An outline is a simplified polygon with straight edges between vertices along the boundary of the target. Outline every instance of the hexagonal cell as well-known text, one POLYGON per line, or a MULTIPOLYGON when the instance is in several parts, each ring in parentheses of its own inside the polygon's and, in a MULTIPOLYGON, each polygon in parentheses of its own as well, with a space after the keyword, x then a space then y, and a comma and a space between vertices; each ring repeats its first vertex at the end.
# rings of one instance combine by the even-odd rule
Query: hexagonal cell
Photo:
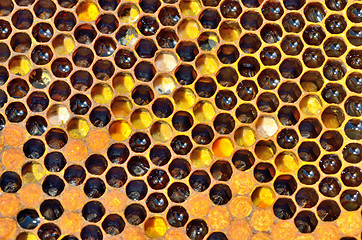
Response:
POLYGON ((231 67, 222 67, 218 72, 216 76, 217 80, 219 84, 225 87, 230 87, 234 86, 237 82, 238 81, 238 77, 237 73, 235 69, 231 67))
POLYGON ((217 48, 218 45, 220 41, 218 35, 213 32, 205 32, 201 33, 197 40, 199 46, 201 50, 206 51, 211 51, 217 48))
POLYGON ((291 12, 291 13, 286 14, 282 21, 282 24, 286 32, 298 33, 299 32, 304 28, 305 24, 305 23, 304 19, 301 14, 295 12, 291 12))
POLYGON ((321 3, 316 2, 316 3, 308 3, 304 9, 304 14, 307 20, 311 22, 317 23, 322 21, 326 15, 326 11, 321 3))
POLYGON ((276 95, 273 93, 265 92, 267 93, 263 93, 258 97, 257 102, 258 109, 263 112, 271 113, 276 111, 279 105, 279 101, 276 95))
POLYGON ((351 67, 355 69, 362 69, 362 65, 360 64, 360 60, 362 55, 362 51, 360 50, 351 50, 347 55, 346 60, 347 64, 351 67))
POLYGON ((97 20, 96 21, 96 26, 99 31, 104 34, 111 34, 118 28, 119 24, 119 23, 116 17, 112 14, 104 14, 100 16, 99 16, 97 20))
POLYGON ((324 100, 328 103, 333 103, 338 104, 344 101, 344 100, 346 96, 346 92, 342 85, 335 83, 329 83, 323 88, 322 92, 322 96, 324 100))
POLYGON ((268 1, 262 6, 262 13, 265 19, 266 19, 270 21, 275 21, 281 18, 284 13, 284 10, 280 2, 268 1))
POLYGON ((267 160, 271 159, 274 155, 276 151, 276 147, 273 141, 271 140, 261 140, 257 142, 255 146, 255 153, 257 157, 263 160, 267 160))
MULTIPOLYGON (((12 37, 10 43, 12 50, 18 53, 25 53, 30 49, 32 44, 31 39, 29 35, 25 33, 15 33, 12 37)), ((7 56, 9 57, 10 50, 8 49, 6 45, 4 47, 3 43, 0 48, 0 58, 3 59, 7 56)))
POLYGON ((353 189, 349 189, 342 192, 342 193, 340 197, 340 202, 343 208, 348 211, 355 211, 359 209, 362 204, 362 200, 361 193, 357 190, 353 189))
POLYGON ((84 47, 80 47, 74 51, 73 56, 73 61, 75 65, 79 67, 86 68, 90 67, 94 59, 94 55, 91 49, 84 47))
POLYGON ((240 82, 237 88, 237 93, 240 98, 245 101, 249 101, 253 100, 256 96, 258 92, 258 89, 256 85, 253 81, 248 80, 244 80, 240 82))
POLYGON ((148 13, 155 13, 161 5, 161 2, 158 0, 140 0, 139 2, 139 6, 140 6, 143 12, 148 13))
POLYGON ((344 9, 347 4, 347 1, 345 0, 326 0, 325 3, 327 7, 331 10, 336 11, 340 11, 344 9))
POLYGON ((304 29, 303 36, 304 41, 309 45, 313 45, 318 46, 322 43, 326 36, 326 35, 323 29, 320 25, 309 25, 304 29))
POLYGON ((121 5, 118 10, 118 16, 121 22, 122 22, 125 24, 135 24, 140 16, 140 11, 138 7, 133 3, 125 3, 121 5))
POLYGON ((269 163, 258 163, 254 168, 254 177, 258 182, 263 183, 269 182, 274 179, 275 173, 275 169, 273 165, 269 163))
POLYGON ((231 64, 235 62, 236 62, 240 55, 238 49, 233 45, 228 45, 224 44, 226 45, 221 45, 218 50, 217 55, 220 61, 225 64, 231 64))
POLYGON ((262 116, 257 120, 256 125, 256 129, 260 136, 264 137, 265 138, 269 138, 273 136, 278 130, 278 124, 276 120, 271 116, 262 116))
POLYGON ((298 122, 300 118, 300 114, 298 110, 295 106, 294 106, 287 105, 280 108, 278 114, 278 118, 281 124, 285 126, 292 126, 298 123, 298 122))
POLYGON ((285 220, 293 217, 296 211, 296 207, 292 200, 287 198, 280 198, 274 203, 273 208, 274 214, 277 218, 285 220))
POLYGON ((150 58, 154 57, 156 50, 157 52, 157 47, 153 40, 151 39, 140 39, 137 43, 135 47, 137 54, 142 58, 150 58))
POLYGON ((214 127, 215 130, 220 134, 229 134, 234 130, 235 126, 235 121, 231 115, 227 113, 221 113, 217 115, 213 123, 214 127))
POLYGON ((182 61, 184 61, 188 62, 193 61, 196 57, 198 55, 199 51, 195 43, 194 43, 190 41, 181 41, 177 46, 176 51, 182 61))
POLYGON ((146 82, 150 82, 154 77, 156 73, 156 70, 152 63, 147 61, 142 61, 138 63, 134 69, 136 78, 141 81, 146 82))
POLYGON ((75 26, 77 22, 76 23, 76 19, 73 13, 66 11, 61 11, 55 16, 54 23, 56 28, 60 31, 72 31, 75 26))
POLYGON ((232 91, 226 90, 221 90, 216 94, 215 99, 215 103, 218 108, 224 110, 230 110, 234 108, 237 102, 236 96, 235 95, 232 91))
POLYGON ((114 59, 117 66, 122 69, 129 69, 133 67, 133 66, 137 60, 137 59, 133 51, 125 49, 120 49, 115 55, 114 59))
POLYGON ((248 11, 243 13, 240 19, 240 23, 242 27, 246 30, 254 31, 259 29, 263 23, 263 19, 261 15, 257 12, 253 11, 248 11))
POLYGON ((242 11, 242 9, 239 2, 234 0, 225 0, 221 3, 220 8, 221 14, 226 18, 238 18, 242 11))
POLYGON ((301 91, 299 87, 296 83, 292 82, 283 82, 285 83, 281 84, 278 90, 278 94, 280 98, 283 102, 292 103, 298 100, 301 95, 301 91))
POLYGON ((178 25, 178 33, 181 38, 186 39, 192 39, 196 38, 199 34, 198 33, 201 29, 201 28, 198 22, 190 18, 185 18, 187 19, 183 19, 178 25))
POLYGON ((124 46, 133 46, 137 43, 138 37, 138 33, 136 29, 134 27, 126 25, 119 28, 118 32, 116 34, 116 38, 119 43, 124 46))
POLYGON ((221 18, 218 12, 215 10, 211 8, 208 8, 204 10, 200 13, 199 20, 202 26, 206 29, 216 29, 218 26, 221 20, 221 18))
POLYGON ((326 177, 320 182, 319 187, 319 192, 325 196, 328 197, 334 197, 338 195, 341 190, 341 185, 338 179, 333 177, 326 177))
MULTIPOLYGON (((182 14, 185 16, 192 16, 196 17, 198 15, 202 8, 201 2, 198 0, 180 0, 179 6, 182 14)), ((176 0, 171 0, 174 1, 176 0)), ((166 0, 168 1, 170 0, 166 0)))
POLYGON ((324 81, 320 73, 316 71, 308 71, 304 73, 300 79, 300 84, 305 92, 315 92, 319 91, 322 87, 324 83, 324 81))
POLYGON ((13 1, 9 0, 5 0, 0 3, 0 7, 2 10, 0 16, 6 16, 11 15, 9 14, 13 11, 14 7, 13 1))
POLYGON ((322 66, 324 62, 325 58, 321 49, 317 48, 308 48, 304 51, 303 56, 303 61, 306 66, 310 68, 318 68, 322 66))
POLYGON ((319 163, 320 168, 324 174, 335 174, 341 169, 342 163, 338 156, 339 155, 331 154, 327 154, 322 157, 319 163))
POLYGON ((278 133, 277 138, 277 142, 279 146, 285 149, 289 149, 294 148, 297 144, 299 140, 298 134, 297 133, 294 129, 290 129, 284 128, 278 133))
POLYGON ((159 19, 162 25, 167 26, 174 26, 178 23, 181 18, 180 14, 178 11, 178 9, 172 6, 164 6, 160 11, 158 15, 158 19, 159 19))
POLYGON ((239 46, 244 53, 254 53, 259 50, 259 49, 261 46, 261 41, 258 36, 258 35, 252 33, 248 33, 244 35, 240 38, 239 46))
POLYGON ((302 65, 300 61, 298 59, 294 58, 287 58, 283 60, 279 67, 279 70, 281 74, 284 78, 293 79, 299 77, 302 72, 302 65))
POLYGON ((73 88, 79 91, 85 91, 89 89, 92 85, 93 84, 93 80, 92 76, 89 72, 80 70, 81 71, 76 71, 75 74, 74 72, 70 78, 73 88))
POLYGON ((169 28, 164 28, 158 33, 156 38, 158 43, 161 48, 174 48, 179 40, 178 36, 177 35, 173 29, 169 28))
POLYGON ((360 106, 362 106, 362 98, 357 96, 351 96, 353 97, 349 97, 345 102, 344 106, 346 114, 350 116, 358 117, 362 115, 362 110, 360 106))
POLYGON ((298 230, 302 233, 310 233, 314 231, 317 226, 318 222, 318 221, 314 213, 310 211, 300 211, 294 219, 295 226, 296 226, 298 230))
POLYGON ((281 175, 277 177, 277 178, 274 182, 274 188, 277 194, 281 195, 289 196, 293 195, 297 188, 297 183, 293 176, 291 175, 281 175))
POLYGON ((360 127, 362 123, 359 119, 350 119, 346 124, 344 128, 344 131, 348 138, 352 139, 353 140, 359 140, 362 138, 362 134, 361 127, 360 127))
POLYGON ((343 39, 339 37, 330 37, 325 41, 323 46, 324 48, 325 54, 329 57, 339 57, 344 54, 347 49, 347 47, 343 39))
POLYGON ((317 138, 319 135, 322 129, 322 127, 318 120, 319 119, 311 118, 305 118, 299 125, 299 130, 302 137, 307 138, 317 138))
POLYGON ((256 75, 259 71, 260 69, 260 65, 258 61, 253 57, 249 56, 245 56, 240 59, 238 63, 238 69, 240 74, 245 77, 252 77, 256 75))
POLYGON ((278 64, 281 58, 281 55, 280 51, 277 47, 271 46, 269 47, 265 47, 260 53, 260 59, 265 66, 275 65, 278 64))
MULTIPOLYGON (((43 65, 48 64, 51 60, 53 56, 53 52, 52 52, 51 48, 45 45, 37 45, 33 50, 31 54, 31 58, 34 63, 38 65, 43 65)), ((68 63, 66 63, 62 66, 59 67, 62 68, 64 65, 66 69, 61 69, 63 70, 67 72, 69 69, 67 68, 72 68, 72 66, 70 62, 68 63)), ((52 72, 56 75, 60 75, 62 74, 52 72)), ((53 62, 57 61, 57 63, 62 60, 58 60, 58 59, 53 62)))
POLYGON ((199 96, 200 97, 207 98, 211 97, 215 94, 217 87, 217 86, 215 82, 212 78, 208 77, 203 77, 199 79, 198 79, 196 83, 195 84, 195 88, 196 92, 199 96))
POLYGON ((97 79, 105 81, 109 79, 113 76, 115 69, 112 63, 113 62, 111 62, 107 60, 98 60, 93 66, 92 70, 97 79))
POLYGON ((260 33, 261 38, 267 43, 276 43, 281 40, 282 36, 282 30, 279 25, 273 24, 265 24, 261 30, 260 33))
POLYGON ((140 32, 145 36, 150 36, 155 35, 158 29, 159 29, 159 25, 156 19, 157 18, 155 18, 151 16, 145 15, 138 21, 137 26, 140 32))
POLYGON ((345 119, 345 116, 342 109, 336 106, 330 106, 323 111, 322 116, 322 121, 324 125, 328 128, 339 128, 343 123, 345 119))
POLYGON ((312 185, 316 183, 320 178, 320 174, 318 169, 313 165, 304 165, 299 169, 298 174, 298 178, 301 183, 307 185, 312 185))
POLYGON ((312 94, 304 97, 300 102, 299 107, 300 105, 300 110, 306 115, 312 116, 318 114, 322 111, 323 105, 322 107, 322 103, 321 99, 316 95, 312 94))
POLYGON ((96 37, 97 35, 97 33, 95 29, 92 25, 88 24, 82 24, 78 26, 77 27, 74 32, 74 36, 77 41, 82 44, 91 44, 96 37))
MULTIPOLYGON (((362 5, 360 3, 356 3, 351 5, 350 5, 347 10, 347 16, 350 21, 354 23, 360 23, 362 20, 358 13, 360 10, 361 12, 362 5)), ((344 6, 346 5, 346 1, 344 0, 344 6)))
POLYGON ((265 90, 271 90, 275 89, 278 85, 280 81, 280 77, 277 71, 276 70, 267 68, 268 69, 264 69, 259 75, 257 80, 260 87, 265 90))
POLYGON ((242 31, 240 26, 238 22, 229 20, 230 21, 226 21, 222 22, 219 28, 219 32, 222 39, 227 42, 234 42, 238 40, 240 35, 242 31))
POLYGON ((294 56, 299 54, 303 49, 304 45, 298 35, 288 35, 284 37, 280 45, 281 47, 281 48, 285 54, 294 56))
POLYGON ((25 9, 21 9, 17 11, 12 15, 11 20, 15 28, 22 30, 28 29, 32 26, 34 19, 33 15, 32 14, 29 10, 25 9))

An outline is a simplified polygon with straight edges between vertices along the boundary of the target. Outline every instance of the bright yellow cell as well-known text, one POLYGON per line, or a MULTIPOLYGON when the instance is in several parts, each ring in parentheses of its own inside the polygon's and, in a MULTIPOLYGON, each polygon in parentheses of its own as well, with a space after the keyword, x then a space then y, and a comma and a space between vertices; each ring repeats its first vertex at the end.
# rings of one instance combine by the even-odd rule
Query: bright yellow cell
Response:
POLYGON ((52 42, 52 44, 56 53, 60 55, 67 55, 72 52, 75 46, 75 42, 72 36, 64 34, 59 34, 52 42))
POLYGON ((285 173, 289 173, 294 171, 298 169, 298 160, 294 153, 290 152, 282 152, 276 157, 275 162, 276 165, 278 170, 285 173))
POLYGON ((210 54, 204 54, 200 56, 199 56, 196 61, 196 67, 200 74, 206 75, 210 75, 216 73, 219 69, 219 64, 217 58, 210 54))
POLYGON ((179 37, 180 37, 183 39, 194 39, 198 37, 200 30, 201 29, 199 23, 196 21, 192 19, 185 19, 179 23, 178 28, 179 37))
POLYGON ((129 115, 131 113, 132 107, 133 106, 131 102, 128 98, 124 97, 118 97, 116 98, 115 98, 111 105, 111 109, 116 118, 125 117, 129 115))
POLYGON ((144 225, 146 235, 151 238, 159 238, 164 236, 167 230, 167 225, 165 221, 162 217, 158 217, 156 216, 149 218, 145 223, 145 227, 144 225))
POLYGON ((135 129, 144 129, 148 128, 151 124, 153 119, 151 113, 146 109, 138 109, 132 113, 131 118, 131 123, 135 129))
POLYGON ((234 21, 226 21, 222 23, 221 24, 219 30, 221 38, 225 41, 228 42, 233 42, 239 39, 240 36, 242 31, 240 26, 238 22, 234 21))
POLYGON ((29 73, 29 72, 32 68, 32 64, 28 57, 27 57, 23 55, 19 55, 14 57, 9 61, 9 69, 12 74, 16 75, 23 76, 29 73))
POLYGON ((123 120, 117 120, 113 122, 112 122, 109 128, 109 132, 113 140, 114 139, 116 141, 123 141, 127 139, 131 133, 132 130, 130 125, 127 121, 123 120))
POLYGON ((208 167, 211 163, 213 159, 213 155, 211 151, 207 148, 201 147, 197 147, 199 148, 194 149, 191 154, 190 157, 192 163, 194 167, 199 168, 203 168, 208 167))
POLYGON ((323 107, 322 102, 318 96, 316 95, 308 95, 303 98, 300 103, 300 108, 303 113, 310 116, 315 116, 320 114, 322 110, 323 107))
POLYGON ((38 240, 38 238, 34 233, 26 232, 22 232, 21 235, 20 233, 16 239, 17 240, 38 240))
POLYGON ((215 111, 213 106, 210 102, 206 101, 200 101, 194 106, 193 110, 196 120, 200 122, 209 122, 213 119, 215 115, 215 111))
POLYGON ((266 186, 262 186, 264 187, 259 187, 254 190, 251 196, 252 201, 254 205, 260 208, 267 208, 271 206, 274 202, 275 198, 275 194, 273 190, 270 188, 266 186))
POLYGON ((112 100, 113 96, 113 90, 108 84, 102 83, 94 86, 91 92, 91 96, 93 100, 97 103, 102 104, 106 104, 108 103, 112 100))
POLYGON ((36 162, 29 162, 25 164, 22 169, 22 176, 24 181, 30 183, 34 183, 39 181, 45 175, 45 171, 41 164, 36 162))
POLYGON ((191 89, 187 88, 180 88, 175 92, 173 97, 176 105, 179 109, 187 109, 193 106, 196 100, 196 97, 194 93, 191 89))
POLYGON ((96 4, 92 2, 88 1, 87 1, 80 3, 77 8, 76 11, 78 18, 82 21, 89 22, 93 21, 97 18, 99 14, 99 10, 96 4))
POLYGON ((213 152, 216 157, 224 158, 228 157, 233 153, 234 149, 234 147, 232 141, 228 138, 224 137, 220 137, 222 138, 218 138, 213 144, 212 147, 213 152))
POLYGON ((158 121, 153 124, 150 131, 152 136, 153 140, 161 142, 164 142, 170 139, 173 135, 173 131, 171 126, 166 122, 162 121, 158 121))
POLYGON ((196 17, 200 12, 202 8, 202 6, 199 0, 181 0, 179 5, 182 15, 187 16, 192 16, 196 17))
POLYGON ((132 3, 126 3, 122 5, 121 6, 118 12, 118 15, 121 21, 122 22, 126 24, 132 24, 136 23, 140 15, 140 11, 136 5, 132 3))
POLYGON ((90 128, 88 123, 85 119, 81 118, 73 118, 68 124, 67 129, 70 136, 70 137, 75 138, 84 138, 88 133, 90 128))
POLYGON ((235 132, 234 138, 237 145, 241 147, 249 147, 253 145, 256 140, 256 135, 253 129, 245 126, 240 128, 235 132))
POLYGON ((118 94, 129 94, 134 86, 135 82, 134 78, 133 77, 130 73, 118 73, 113 79, 113 86, 115 90, 118 94))
POLYGON ((274 155, 276 151, 276 148, 272 140, 264 141, 262 140, 257 143, 255 148, 255 152, 258 158, 262 159, 263 160, 267 160, 271 159, 274 155))
POLYGON ((168 95, 172 93, 176 86, 176 84, 174 78, 169 74, 159 74, 161 75, 157 76, 153 83, 154 88, 158 94, 164 95, 168 95))

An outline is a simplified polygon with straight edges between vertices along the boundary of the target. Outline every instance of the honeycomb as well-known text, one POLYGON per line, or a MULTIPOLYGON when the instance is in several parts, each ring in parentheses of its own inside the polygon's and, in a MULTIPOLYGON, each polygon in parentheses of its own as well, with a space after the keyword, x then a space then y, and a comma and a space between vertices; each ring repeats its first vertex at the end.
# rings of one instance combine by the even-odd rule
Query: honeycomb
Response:
POLYGON ((106 239, 141 240, 145 239, 190 240, 291 240, 346 240, 361 239, 362 229, 361 203, 362 159, 362 2, 352 0, 54 0, 0 0, 0 166, 0 240, 97 240, 106 239))

